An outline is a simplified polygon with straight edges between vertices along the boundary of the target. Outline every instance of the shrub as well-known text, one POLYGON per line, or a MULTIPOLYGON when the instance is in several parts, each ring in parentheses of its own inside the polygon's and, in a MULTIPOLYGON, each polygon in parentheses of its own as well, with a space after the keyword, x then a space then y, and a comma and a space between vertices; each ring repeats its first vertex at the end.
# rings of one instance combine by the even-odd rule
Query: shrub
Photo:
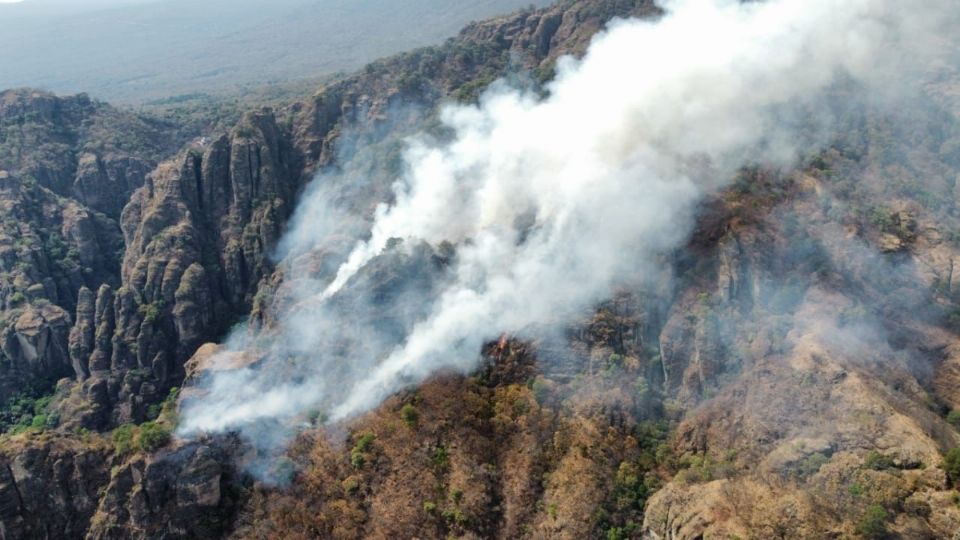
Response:
POLYGON ((494 81, 494 77, 489 75, 483 75, 478 78, 463 85, 453 93, 454 98, 461 103, 468 103, 477 101, 481 93, 494 81))
POLYGON ((365 459, 363 453, 358 451, 354 448, 351 452, 350 458, 351 466, 356 469, 362 468, 365 463, 365 459))
POLYGON ((641 403, 646 403, 652 398, 652 392, 649 384, 647 380, 644 376, 639 376, 634 383, 634 389, 636 393, 637 400, 641 403))
POLYGON ((37 397, 37 389, 28 387, 22 392, 8 399, 6 403, 0 405, 0 433, 8 432, 12 434, 21 433, 30 429, 37 429, 41 430, 50 427, 56 427, 59 423, 59 417, 55 414, 50 414, 47 410, 53 399, 53 395, 37 397))
POLYGON ((952 410, 946 417, 947 422, 955 427, 960 428, 960 410, 952 410))
POLYGON ((436 447, 432 456, 431 460, 434 466, 439 469, 445 469, 448 464, 448 454, 444 446, 436 447))
POLYGON ((442 513, 442 517, 449 522, 459 525, 463 525, 467 520, 466 516, 461 509, 457 508, 447 508, 442 513))
POLYGON ((658 464, 669 469, 676 469, 678 466, 676 457, 674 454, 672 446, 667 442, 662 442, 657 445, 654 453, 657 464, 658 464))
POLYGON ((57 233, 53 233, 47 238, 46 245, 46 249, 48 254, 52 260, 58 260, 64 258, 66 254, 67 247, 61 235, 57 233))
POLYGON ((162 306, 160 303, 156 302, 155 303, 143 304, 139 306, 138 311, 143 317, 144 324, 154 324, 157 320, 159 318, 162 306))
POLYGON ((680 483, 685 484, 707 482, 712 480, 709 462, 703 456, 686 454, 682 456, 678 464, 681 470, 677 473, 676 478, 680 483))
POLYGON ((370 448, 376 436, 372 433, 367 432, 360 435, 357 439, 354 447, 351 449, 350 458, 351 465, 356 469, 361 468, 366 463, 365 454, 370 448))
POLYGON ((170 441, 171 435, 169 429, 155 422, 150 421, 143 424, 140 427, 138 439, 138 445, 140 449, 147 452, 151 452, 166 445, 170 441))
POLYGON ((34 400, 33 407, 34 414, 43 414, 46 410, 53 400, 53 396, 51 395, 40 397, 34 400))
POLYGON ((622 367, 624 363, 624 356, 616 353, 611 353, 608 358, 608 367, 613 368, 618 368, 622 367))
POLYGON ((169 391, 167 396, 161 404, 160 407, 160 414, 163 415, 164 419, 171 423, 175 426, 177 422, 177 414, 176 407, 179 391, 179 387, 172 387, 169 391))
POLYGON ((114 429, 112 436, 112 440, 114 444, 114 450, 117 455, 123 455, 132 451, 134 447, 135 426, 131 424, 124 424, 114 429))
POLYGON ((960 484, 960 448, 954 448, 947 453, 944 459, 944 464, 943 466, 951 482, 955 485, 960 484))
POLYGON ((824 454, 819 452, 816 452, 808 456, 807 456, 796 464, 794 471, 797 476, 801 478, 806 478, 815 474, 819 471, 821 467, 830 461, 830 458, 824 454))
POLYGON ((548 515, 553 519, 555 520, 557 517, 558 506, 557 503, 550 503, 547 508, 548 515))
POLYGON ((148 407, 146 413, 147 418, 152 419, 156 419, 160 416, 161 409, 159 404, 153 404, 148 407))
POLYGON ((893 229, 895 224, 894 213, 889 209, 879 206, 875 206, 870 211, 869 217, 872 224, 876 226, 881 232, 887 232, 893 229))
POLYGON ((342 486, 344 490, 347 494, 352 494, 358 491, 360 484, 357 478, 351 476, 342 481, 342 486))
POLYGON ((606 536, 607 540, 625 540, 633 537, 638 527, 634 522, 628 522, 625 527, 613 527, 607 530, 606 536))
POLYGON ((651 474, 643 475, 644 471, 632 463, 625 461, 619 465, 615 478, 614 493, 617 509, 623 511, 642 511, 648 497, 659 487, 657 478, 651 474))
POLYGON ((545 379, 538 377, 531 382, 530 387, 538 404, 542 405, 547 399, 551 390, 545 379))
POLYGON ((405 404, 400 411, 400 415, 405 424, 410 427, 414 427, 417 423, 419 415, 415 407, 411 404, 405 404))
POLYGON ((871 451, 867 456, 864 462, 864 467, 868 469, 879 471, 894 468, 895 465, 891 457, 880 453, 876 451, 871 451))
POLYGON ((296 466, 293 461, 285 457, 280 457, 268 473, 268 476, 275 482, 282 484, 286 484, 290 482, 296 473, 296 466))
POLYGON ((733 461, 737 454, 728 452, 721 460, 717 460, 707 455, 691 454, 684 454, 677 463, 680 469, 675 478, 682 483, 700 483, 731 476, 735 470, 733 461))
POLYGON ((311 425, 316 426, 326 423, 327 419, 327 415, 318 409, 314 409, 307 412, 307 417, 308 421, 311 425))
POLYGON ((359 451, 364 452, 368 450, 372 444, 376 437, 373 433, 367 432, 360 435, 355 445, 355 449, 359 451))
POLYGON ((556 74, 556 62, 549 62, 548 64, 540 66, 534 69, 534 76, 537 82, 542 85, 546 84, 554 79, 556 74))
POLYGON ((872 505, 867 508, 863 518, 858 523, 856 529, 857 533, 868 539, 880 539, 885 537, 887 533, 887 527, 888 513, 881 505, 872 505))

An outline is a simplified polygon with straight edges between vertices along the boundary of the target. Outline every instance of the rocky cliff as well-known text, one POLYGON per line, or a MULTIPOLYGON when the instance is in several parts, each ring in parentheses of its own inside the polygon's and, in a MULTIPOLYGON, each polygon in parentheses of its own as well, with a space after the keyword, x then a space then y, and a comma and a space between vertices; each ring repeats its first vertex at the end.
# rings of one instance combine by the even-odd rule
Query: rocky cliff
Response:
MULTIPOLYGON (((0 397, 20 413, 21 425, 0 439, 0 538, 210 538, 387 538, 850 538, 878 532, 900 538, 950 538, 960 527, 955 489, 960 472, 945 465, 945 453, 960 445, 958 377, 957 214, 957 119, 943 88, 930 89, 943 106, 912 122, 893 121, 868 108, 852 114, 831 147, 795 170, 746 170, 733 186, 701 206, 691 243, 664 257, 672 272, 661 283, 622 290, 566 330, 563 339, 524 344, 507 336, 484 347, 484 366, 469 376, 445 374, 400 394, 348 425, 307 427, 269 476, 290 482, 261 483, 246 474, 257 450, 232 437, 190 442, 170 440, 179 388, 188 396, 219 346, 211 345, 245 317, 250 334, 265 333, 288 305, 290 284, 276 260, 309 267, 311 277, 329 278, 331 262, 366 232, 375 205, 389 198, 404 136, 432 126, 437 105, 447 100, 472 101, 494 78, 509 74, 542 91, 560 54, 584 52, 592 35, 614 16, 655 16, 658 10, 646 1, 580 0, 471 25, 447 44, 382 60, 287 107, 249 110, 234 127, 186 141, 177 128, 89 101, 21 90, 0 95, 0 198, 5 219, 0 230, 0 298, 4 307, 0 365, 0 397), (309 253, 285 254, 278 242, 306 186, 318 172, 339 204, 358 218, 309 253), (51 402, 20 403, 27 383, 34 397, 55 392, 51 402)), ((372 317, 385 328, 398 323, 388 293, 411 275, 443 274, 444 252, 421 246, 410 259, 387 253, 363 280, 385 291, 372 317)))
POLYGON ((23 89, 0 92, 0 170, 16 171, 62 197, 71 198, 95 211, 116 218, 129 199, 130 194, 143 183, 143 178, 159 161, 175 151, 188 135, 173 124, 121 111, 83 95, 60 97, 41 91, 23 89))
MULTIPOLYGON (((102 430, 153 418, 169 391, 184 379, 184 364, 201 343, 216 339, 251 310, 259 317, 269 317, 269 292, 283 277, 275 273, 271 256, 299 195, 318 167, 343 167, 364 184, 343 186, 342 197, 367 217, 374 204, 386 196, 397 157, 378 160, 372 167, 362 161, 418 129, 443 99, 473 100, 484 86, 507 70, 527 67, 548 78, 553 60, 563 52, 583 52, 591 34, 613 15, 648 14, 654 9, 647 3, 597 2, 573 4, 475 24, 442 47, 424 49, 373 64, 359 74, 329 85, 311 98, 280 110, 251 110, 230 130, 198 138, 176 151, 191 129, 117 111, 83 96, 62 98, 27 89, 3 93, 2 161, 12 214, 25 217, 10 234, 11 243, 36 242, 31 250, 15 246, 8 258, 12 270, 5 353, 10 357, 8 396, 21 396, 23 372, 39 381, 33 395, 43 394, 62 376, 53 404, 34 411, 33 419, 54 417, 67 443, 26 432, 4 446, 11 460, 31 449, 44 453, 89 447, 66 433, 102 430), (42 215, 35 232, 25 228, 42 215)), ((97 485, 98 508, 96 520, 89 504, 62 509, 77 531, 88 528, 91 536, 154 535, 176 505, 176 489, 159 488, 149 510, 136 506, 134 493, 151 490, 101 466, 77 472, 97 485)), ((55 536, 26 505, 12 505, 2 517, 6 536, 55 536)), ((54 460, 37 460, 8 478, 8 488, 16 492, 26 479, 46 475, 54 460)), ((186 513, 193 521, 162 534, 190 536, 201 515, 186 513)), ((128 469, 139 479, 151 469, 151 457, 128 469)), ((213 506, 233 509, 211 494, 213 506)), ((70 483, 87 481, 68 474, 70 483)))

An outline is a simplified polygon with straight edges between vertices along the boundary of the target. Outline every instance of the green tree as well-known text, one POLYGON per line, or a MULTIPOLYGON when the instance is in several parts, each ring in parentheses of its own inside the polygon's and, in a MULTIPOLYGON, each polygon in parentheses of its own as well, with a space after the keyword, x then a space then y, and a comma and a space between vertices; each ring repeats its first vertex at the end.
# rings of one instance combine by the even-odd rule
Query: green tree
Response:
POLYGON ((871 451, 865 459, 864 464, 865 468, 879 471, 894 468, 895 466, 893 458, 876 451, 871 451))
POLYGON ((164 446, 170 441, 171 435, 170 431, 162 425, 152 421, 146 422, 140 426, 138 441, 138 445, 143 451, 150 452, 164 446))
POLYGON ((350 457, 351 465, 356 469, 361 469, 366 462, 365 453, 371 449, 372 444, 376 437, 373 433, 366 432, 362 434, 358 437, 354 446, 351 450, 350 457))
POLYGON ((950 480, 955 486, 960 484, 960 448, 954 448, 947 453, 944 459, 944 464, 943 466, 950 480))
POLYGON ((112 440, 114 444, 114 450, 117 455, 123 455, 132 451, 134 447, 135 426, 131 424, 123 424, 115 429, 112 434, 112 440))
POLYGON ((418 412, 413 405, 408 403, 403 406, 400 411, 400 415, 403 421, 410 427, 414 427, 417 423, 419 417, 418 412))
POLYGON ((862 519, 858 522, 856 530, 858 534, 868 539, 877 540, 884 538, 887 534, 887 529, 888 513, 882 506, 874 504, 868 507, 862 519))

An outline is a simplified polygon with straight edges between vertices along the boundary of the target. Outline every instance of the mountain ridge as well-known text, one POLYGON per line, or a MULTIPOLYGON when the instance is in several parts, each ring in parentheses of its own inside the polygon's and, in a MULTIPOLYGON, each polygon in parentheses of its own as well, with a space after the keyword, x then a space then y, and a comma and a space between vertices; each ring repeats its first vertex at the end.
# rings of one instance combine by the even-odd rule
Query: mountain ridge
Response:
MULTIPOLYGON (((960 528, 955 489, 960 471, 948 460, 960 437, 950 411, 958 409, 957 284, 956 141, 960 140, 954 115, 934 107, 905 121, 866 107, 849 115, 828 148, 791 170, 746 167, 730 187, 702 204, 688 245, 666 256, 673 277, 649 287, 627 286, 565 330, 563 341, 524 342, 506 336, 483 347, 481 368, 470 374, 442 373, 346 423, 326 425, 318 410, 285 456, 261 455, 255 444, 230 436, 183 440, 146 436, 176 426, 177 408, 201 391, 203 372, 223 367, 211 362, 227 329, 249 313, 248 332, 268 332, 292 299, 283 266, 271 257, 302 193, 318 170, 338 175, 331 195, 358 217, 347 231, 361 236, 377 203, 389 199, 403 138, 435 123, 434 107, 448 99, 471 101, 496 78, 526 69, 533 86, 549 79, 559 54, 582 54, 594 34, 613 16, 657 16, 652 2, 581 0, 470 25, 453 42, 379 61, 285 108, 248 110, 226 131, 193 135, 143 176, 122 213, 103 214, 125 248, 104 283, 71 284, 62 303, 15 277, 6 299, 20 291, 26 304, 12 328, 16 343, 58 343, 61 349, 39 357, 66 370, 44 419, 58 415, 55 428, 32 427, 0 441, 0 521, 4 535, 114 537, 236 537, 685 538, 851 538, 855 537, 946 538, 960 528)), ((442 247, 397 245, 389 247, 343 296, 367 287, 380 292, 377 324, 399 324, 390 293, 411 285, 409 276, 442 272, 449 256, 442 247)), ((355 239, 346 234, 293 257, 319 278, 327 278, 355 239)), ((80 160, 28 187, 48 207, 81 204, 69 198, 80 160)), ((11 167, 3 180, 20 190, 22 167, 11 167)), ((50 253, 49 239, 15 253, 50 253)), ((237 365, 257 361, 255 351, 233 357, 237 365)), ((64 235, 83 255, 82 236, 64 235)), ((22 209, 27 203, 6 195, 9 206, 22 209)))

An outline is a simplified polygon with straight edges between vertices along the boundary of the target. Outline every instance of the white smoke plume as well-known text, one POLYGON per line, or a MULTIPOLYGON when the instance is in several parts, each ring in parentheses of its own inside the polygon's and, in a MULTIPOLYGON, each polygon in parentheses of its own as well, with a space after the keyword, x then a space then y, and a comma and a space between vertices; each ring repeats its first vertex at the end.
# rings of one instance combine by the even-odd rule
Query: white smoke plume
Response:
MULTIPOLYGON (((596 38, 583 59, 562 58, 546 98, 497 84, 474 106, 448 106, 441 117, 455 135, 448 144, 412 140, 406 155, 407 172, 395 182, 393 203, 379 206, 368 238, 357 244, 330 283, 315 283, 287 264, 288 279, 302 279, 297 308, 282 316, 267 345, 255 345, 257 355, 269 359, 244 369, 222 370, 203 383, 206 394, 184 405, 181 434, 244 429, 265 420, 286 421, 320 408, 337 421, 369 410, 391 394, 444 368, 468 372, 476 367, 482 344, 505 332, 520 333, 536 325, 569 323, 574 315, 607 297, 618 282, 656 274, 658 257, 684 244, 689 234, 698 202, 731 180, 738 168, 751 162, 784 167, 822 143, 830 119, 823 95, 841 81, 858 92, 847 92, 850 100, 894 101, 910 80, 920 79, 912 68, 933 64, 960 13, 960 4, 950 0, 774 0, 744 3, 732 0, 676 0, 664 4, 665 14, 655 21, 618 21, 596 38), (377 320, 335 309, 336 301, 390 245, 392 239, 403 239, 408 251, 423 241, 435 247, 447 241, 457 250, 447 275, 398 299, 407 320, 386 339, 377 320), (320 345, 335 338, 347 343, 347 361, 327 357, 320 345)), ((292 253, 314 248, 319 234, 307 211, 296 221, 286 244, 292 253)), ((307 209, 325 206, 326 191, 318 188, 303 202, 307 209)))

